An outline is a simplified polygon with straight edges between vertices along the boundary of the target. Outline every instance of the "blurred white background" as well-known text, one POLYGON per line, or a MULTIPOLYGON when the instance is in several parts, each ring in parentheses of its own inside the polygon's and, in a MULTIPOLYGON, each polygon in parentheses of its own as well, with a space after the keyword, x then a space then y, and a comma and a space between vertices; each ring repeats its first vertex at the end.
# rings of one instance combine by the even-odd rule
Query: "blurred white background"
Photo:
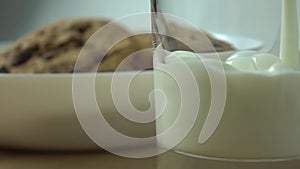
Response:
MULTIPOLYGON (((0 41, 11 41, 16 39, 22 35, 35 29, 56 21, 63 18, 67 18, 93 16, 101 16, 114 19, 132 14, 150 11, 150 0, 0 0, 0 41)), ((263 19, 271 16, 280 14, 280 4, 281 0, 196 0, 186 0, 194 2, 191 3, 195 5, 188 7, 190 12, 182 11, 190 18, 195 18, 190 20, 195 24, 201 25, 201 27, 219 32, 221 31, 238 33, 243 34, 247 31, 250 36, 268 38, 266 33, 270 31, 274 31, 272 27, 268 26, 278 21, 278 17, 274 16, 274 20, 268 20, 268 24, 266 24, 266 19, 263 19), (227 24, 231 26, 225 26, 228 22, 229 17, 235 24, 227 24), (253 27, 252 20, 256 18, 262 18, 255 21, 256 25, 253 27), (244 8, 239 9, 237 6, 242 4, 244 8), (203 20, 197 22, 195 19, 199 18, 203 20), (202 5, 203 1, 205 1, 206 5, 202 5), (207 21, 207 18, 213 18, 211 19, 207 21), (196 15, 202 15, 200 17, 196 15)), ((174 2, 178 2, 178 8, 173 8, 179 11, 183 8, 186 1, 178 0, 171 0, 174 2)), ((150 23, 150 20, 136 23, 135 27, 142 27, 150 23)), ((168 0, 161 0, 166 2, 168 5, 168 0)))
MULTIPOLYGON (((0 0, 0 41, 13 40, 24 34, 33 30, 37 28, 56 21, 63 18, 85 17, 90 16, 102 16, 108 18, 118 18, 132 14, 150 11, 150 0, 0 0)), ((140 25, 135 25, 138 27, 140 25)))

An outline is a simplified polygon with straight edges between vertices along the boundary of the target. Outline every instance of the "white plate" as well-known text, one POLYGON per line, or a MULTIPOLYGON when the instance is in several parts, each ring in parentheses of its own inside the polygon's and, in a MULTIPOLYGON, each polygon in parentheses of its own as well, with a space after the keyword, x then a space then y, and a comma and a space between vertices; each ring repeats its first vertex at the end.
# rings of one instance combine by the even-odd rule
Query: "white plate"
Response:
MULTIPOLYGON (((4 74, 0 76, 0 91, 1 95, 0 108, 0 145, 4 147, 13 148, 21 148, 39 150, 90 150, 99 149, 88 137, 84 132, 79 123, 73 106, 72 93, 72 74, 61 74, 21 75, 4 74)), ((154 124, 151 123, 143 125, 130 122, 118 114, 113 104, 110 87, 112 78, 112 73, 100 73, 96 79, 96 94, 103 114, 111 124, 114 127, 127 135, 135 137, 145 137, 154 135, 154 124)), ((131 96, 132 102, 138 109, 145 110, 149 107, 148 95, 153 88, 153 72, 144 72, 139 75, 132 81, 131 96)), ((135 72, 122 72, 122 77, 130 76, 135 72)), ((122 83, 117 87, 122 89, 122 83)), ((83 77, 88 75, 82 74, 83 77)))
MULTIPOLYGON (((72 95, 72 74, 0 74, 0 136, 0 146, 5 147, 41 150, 91 150, 100 149, 89 138, 85 133, 79 123, 74 109, 72 95)), ((96 93, 102 112, 109 122, 117 129, 127 135, 135 137, 145 137, 154 135, 155 131, 154 123, 143 125, 130 122, 120 115, 114 106, 110 90, 113 73, 99 73, 96 79, 96 93)), ((132 102, 138 109, 145 110, 150 107, 148 98, 149 94, 153 89, 153 73, 149 71, 139 74, 132 83, 132 90, 131 95, 132 102)), ((230 38, 224 35, 218 34, 217 37, 227 41, 235 46, 240 50, 249 49, 256 49, 262 46, 261 42, 253 39, 237 37, 230 38)), ((232 51, 219 53, 220 57, 227 57, 234 52, 232 51)), ((124 78, 128 77, 137 72, 122 72, 121 74, 124 78)), ((8 43, 1 43, 2 49, 8 43)), ((122 90, 122 82, 118 87, 122 90)), ((82 78, 86 75, 82 73, 82 78)))

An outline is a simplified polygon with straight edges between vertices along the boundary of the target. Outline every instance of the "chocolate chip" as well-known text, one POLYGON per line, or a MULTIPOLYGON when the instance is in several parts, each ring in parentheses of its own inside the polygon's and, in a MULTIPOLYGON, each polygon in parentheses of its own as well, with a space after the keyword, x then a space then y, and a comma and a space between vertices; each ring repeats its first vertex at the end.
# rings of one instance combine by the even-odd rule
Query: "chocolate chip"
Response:
POLYGON ((0 73, 10 73, 8 69, 4 66, 0 66, 0 73))
POLYGON ((87 28, 88 27, 82 27, 78 29, 79 33, 83 33, 86 32, 87 28))
POLYGON ((31 46, 30 46, 22 50, 18 51, 16 51, 16 52, 12 54, 11 66, 17 66, 25 62, 30 59, 33 55, 35 53, 38 51, 38 45, 33 45, 31 46))
POLYGON ((86 32, 92 25, 88 23, 87 24, 81 25, 74 25, 70 27, 70 30, 74 30, 77 31, 82 34, 86 32))
POLYGON ((213 43, 213 46, 216 48, 221 48, 222 46, 222 44, 218 43, 213 43))

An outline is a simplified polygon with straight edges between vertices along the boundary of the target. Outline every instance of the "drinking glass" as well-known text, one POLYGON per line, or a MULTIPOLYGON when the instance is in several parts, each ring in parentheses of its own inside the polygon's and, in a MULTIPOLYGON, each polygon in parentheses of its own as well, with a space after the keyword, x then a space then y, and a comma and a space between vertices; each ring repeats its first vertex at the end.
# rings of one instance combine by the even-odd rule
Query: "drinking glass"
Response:
POLYGON ((300 103, 300 81, 298 51, 298 33, 297 0, 260 0, 190 0, 180 1, 152 0, 152 24, 154 51, 154 74, 155 88, 157 92, 155 96, 157 122, 156 120, 157 143, 159 148, 174 155, 163 154, 160 160, 161 168, 197 168, 207 160, 228 162, 247 163, 275 162, 298 159, 300 152, 300 103))

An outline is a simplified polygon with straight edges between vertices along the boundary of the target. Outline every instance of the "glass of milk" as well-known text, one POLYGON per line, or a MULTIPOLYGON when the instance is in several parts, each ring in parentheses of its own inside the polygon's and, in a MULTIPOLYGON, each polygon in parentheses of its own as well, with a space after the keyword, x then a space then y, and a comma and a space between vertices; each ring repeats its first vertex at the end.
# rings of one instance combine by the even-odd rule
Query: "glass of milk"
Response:
POLYGON ((300 155, 300 81, 298 45, 298 31, 297 0, 252 0, 190 0, 180 1, 152 0, 152 17, 153 39, 155 49, 153 58, 154 64, 156 115, 157 144, 161 152, 167 152, 161 156, 159 166, 163 168, 198 168, 206 160, 243 163, 282 162, 289 160, 296 160, 300 155))

